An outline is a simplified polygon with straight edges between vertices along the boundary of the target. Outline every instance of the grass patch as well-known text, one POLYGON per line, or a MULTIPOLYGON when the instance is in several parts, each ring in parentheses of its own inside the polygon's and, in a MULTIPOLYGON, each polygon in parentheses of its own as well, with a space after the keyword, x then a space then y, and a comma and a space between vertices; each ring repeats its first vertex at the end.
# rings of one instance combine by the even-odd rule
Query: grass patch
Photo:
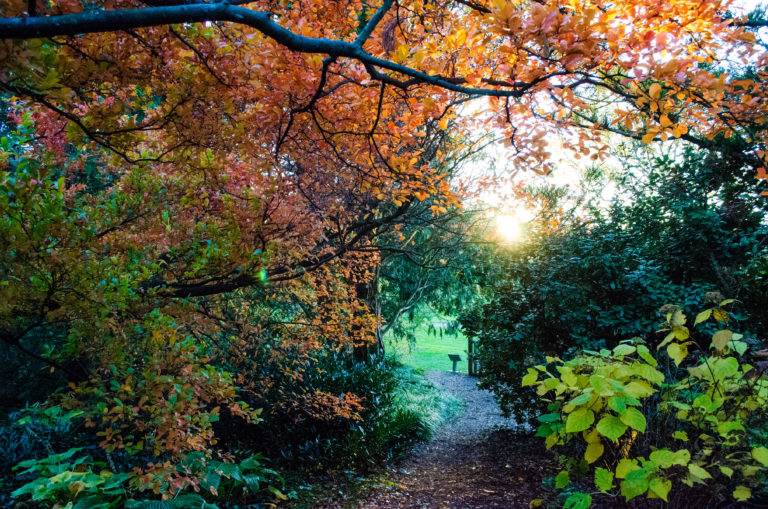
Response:
POLYGON ((439 428, 441 424, 455 416, 462 409, 462 401, 449 393, 440 390, 421 374, 408 365, 397 368, 396 373, 400 383, 397 393, 398 406, 407 411, 416 414, 423 425, 429 430, 430 436, 439 428))
POLYGON ((468 373, 467 352, 467 338, 459 330, 454 334, 449 334, 439 329, 429 330, 428 325, 420 325, 415 328, 415 341, 411 342, 405 339, 397 340, 391 337, 385 339, 388 355, 392 356, 405 365, 418 370, 441 371, 451 371, 453 366, 447 354, 460 354, 462 361, 457 364, 457 372, 468 373))

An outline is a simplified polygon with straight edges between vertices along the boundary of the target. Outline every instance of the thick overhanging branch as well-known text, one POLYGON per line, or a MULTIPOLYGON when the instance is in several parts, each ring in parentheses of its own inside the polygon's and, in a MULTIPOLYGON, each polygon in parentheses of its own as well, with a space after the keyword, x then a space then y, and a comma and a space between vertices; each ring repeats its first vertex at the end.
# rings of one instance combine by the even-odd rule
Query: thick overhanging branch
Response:
POLYGON ((375 69, 384 69, 412 78, 406 81, 388 77, 401 85, 427 84, 464 94, 479 96, 520 97, 532 84, 517 84, 511 89, 497 89, 468 87, 439 75, 431 75, 404 65, 376 57, 365 51, 362 45, 394 2, 387 0, 369 21, 355 42, 301 36, 283 27, 273 20, 273 14, 254 10, 224 2, 210 3, 190 3, 166 6, 102 11, 96 10, 64 15, 9 18, 0 18, 0 37, 4 39, 26 39, 46 37, 67 36, 89 33, 101 33, 181 23, 218 22, 232 22, 252 27, 292 51, 303 53, 325 54, 337 58, 342 57, 357 60, 367 67, 373 79, 382 80, 385 76, 375 69))

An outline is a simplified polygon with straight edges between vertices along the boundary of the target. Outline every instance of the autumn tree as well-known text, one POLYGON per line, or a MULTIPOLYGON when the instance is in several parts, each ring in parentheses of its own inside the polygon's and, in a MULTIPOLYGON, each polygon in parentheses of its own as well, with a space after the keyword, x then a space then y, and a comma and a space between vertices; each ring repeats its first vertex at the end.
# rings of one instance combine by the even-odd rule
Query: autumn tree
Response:
MULTIPOLYGON (((168 461, 140 470, 142 482, 189 486, 195 480, 173 466, 190 451, 214 451, 217 440, 213 425, 223 412, 253 422, 258 414, 243 401, 245 390, 260 390, 242 353, 259 338, 275 336, 296 340, 298 350, 321 344, 351 350, 374 337, 375 320, 358 289, 369 283, 379 262, 375 241, 423 204, 437 218, 459 204, 460 195, 449 183, 446 164, 477 129, 502 133, 518 167, 546 173, 552 164, 545 135, 557 130, 578 157, 601 158, 606 132, 652 141, 676 137, 706 147, 718 136, 747 138, 755 149, 740 156, 763 178, 764 131, 750 128, 765 122, 764 57, 748 25, 728 14, 729 1, 487 1, 277 2, 52 2, 1 0, 0 84, 4 105, 0 135, 1 187, 0 338, 6 347, 36 359, 70 384, 57 402, 84 414, 106 450, 150 451, 168 461), (730 77, 729 65, 752 64, 758 71, 748 79, 730 77), (487 99, 461 119, 456 107, 475 97, 487 99), (270 327, 250 329, 256 314, 270 327)), ((317 395, 315 402, 353 414, 355 401, 317 395)))

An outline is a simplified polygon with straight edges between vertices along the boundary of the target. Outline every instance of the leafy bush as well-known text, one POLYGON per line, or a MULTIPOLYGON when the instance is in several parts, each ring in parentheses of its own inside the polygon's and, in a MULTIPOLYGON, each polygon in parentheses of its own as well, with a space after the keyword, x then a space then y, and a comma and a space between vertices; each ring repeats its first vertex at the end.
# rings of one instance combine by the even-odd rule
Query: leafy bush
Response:
POLYGON ((627 159, 621 175, 611 177, 619 192, 608 205, 600 197, 609 179, 596 168, 576 192, 554 186, 529 190, 541 210, 540 217, 531 223, 526 239, 517 245, 485 250, 478 260, 483 266, 482 299, 460 317, 466 334, 475 338, 484 368, 482 386, 493 391, 505 411, 514 412, 521 423, 539 408, 532 392, 518 385, 528 365, 543 361, 546 355, 572 357, 584 349, 610 348, 639 334, 652 346, 660 340, 648 318, 668 302, 677 302, 686 313, 707 307, 716 293, 739 296, 732 318, 742 323, 746 334, 768 337, 768 273, 765 216, 766 201, 757 200, 759 182, 745 177, 750 170, 738 161, 746 148, 735 141, 717 139, 711 152, 689 148, 647 160, 639 153, 627 159))
POLYGON ((293 392, 321 393, 340 398, 353 394, 359 403, 352 417, 331 414, 322 411, 314 412, 309 407, 293 408, 286 412, 276 412, 279 407, 268 400, 264 402, 263 422, 256 427, 254 436, 258 442, 250 445, 261 447, 270 457, 279 458, 292 467, 321 469, 353 467, 363 469, 373 466, 380 461, 399 456, 417 442, 428 438, 452 405, 422 377, 392 360, 374 360, 362 363, 353 363, 343 356, 330 353, 326 356, 316 359, 311 367, 303 371, 303 377, 290 386, 293 392))
POLYGON ((42 459, 25 460, 13 469, 20 470, 19 478, 32 479, 11 493, 15 499, 49 503, 58 508, 75 502, 79 508, 107 508, 123 502, 126 508, 153 507, 217 509, 216 502, 241 503, 261 499, 267 494, 283 499, 287 497, 271 484, 283 481, 276 472, 265 467, 261 456, 253 456, 238 462, 224 462, 208 458, 202 453, 190 453, 175 465, 168 462, 156 465, 144 472, 138 469, 122 472, 114 472, 110 469, 113 462, 96 460, 80 448, 72 448, 64 453, 51 455, 42 459))
MULTIPOLYGON (((539 397, 547 403, 548 413, 538 416, 540 424, 537 435, 545 438, 547 449, 557 445, 568 446, 567 468, 555 480, 557 489, 568 487, 571 472, 592 475, 597 490, 628 501, 640 496, 668 501, 675 496, 676 506, 693 505, 697 500, 708 506, 751 499, 753 489, 763 489, 768 469, 768 449, 759 430, 765 430, 768 418, 763 411, 768 403, 768 375, 748 362, 749 348, 742 335, 721 328, 730 318, 722 307, 732 301, 725 301, 719 306, 705 310, 697 316, 694 326, 715 319, 706 335, 687 329, 685 315, 675 306, 668 306, 664 330, 667 334, 659 349, 665 347, 669 363, 663 367, 641 338, 619 344, 611 350, 588 351, 566 362, 550 357, 547 364, 529 368, 521 384, 534 387, 539 397), (697 356, 691 356, 688 349, 696 349, 697 356)), ((589 507, 592 495, 577 490, 566 500, 566 507, 589 507)))
POLYGON ((0 449, 3 453, 3 462, 0 462, 0 508, 11 504, 11 493, 17 485, 12 480, 13 474, 12 467, 23 461, 43 458, 49 455, 66 452, 70 448, 87 443, 82 427, 78 425, 75 418, 79 416, 81 412, 65 411, 59 406, 44 407, 34 405, 20 411, 12 412, 7 415, 8 422, 0 428, 0 449))

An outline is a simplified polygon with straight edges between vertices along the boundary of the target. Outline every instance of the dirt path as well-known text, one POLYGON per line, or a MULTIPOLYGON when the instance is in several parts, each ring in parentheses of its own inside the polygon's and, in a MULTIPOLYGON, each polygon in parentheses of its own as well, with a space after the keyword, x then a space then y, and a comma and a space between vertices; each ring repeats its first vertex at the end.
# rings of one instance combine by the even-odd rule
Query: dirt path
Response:
POLYGON ((532 499, 540 497, 543 491, 542 478, 552 474, 551 467, 543 464, 542 444, 530 434, 519 434, 498 428, 512 425, 515 421, 502 418, 495 402, 490 393, 478 389, 473 378, 458 373, 428 372, 427 377, 440 388, 454 394, 467 403, 462 413, 439 430, 431 441, 415 449, 407 459, 389 469, 387 482, 371 491, 364 500, 356 505, 357 509, 392 508, 433 509, 514 508, 527 508, 532 499))

